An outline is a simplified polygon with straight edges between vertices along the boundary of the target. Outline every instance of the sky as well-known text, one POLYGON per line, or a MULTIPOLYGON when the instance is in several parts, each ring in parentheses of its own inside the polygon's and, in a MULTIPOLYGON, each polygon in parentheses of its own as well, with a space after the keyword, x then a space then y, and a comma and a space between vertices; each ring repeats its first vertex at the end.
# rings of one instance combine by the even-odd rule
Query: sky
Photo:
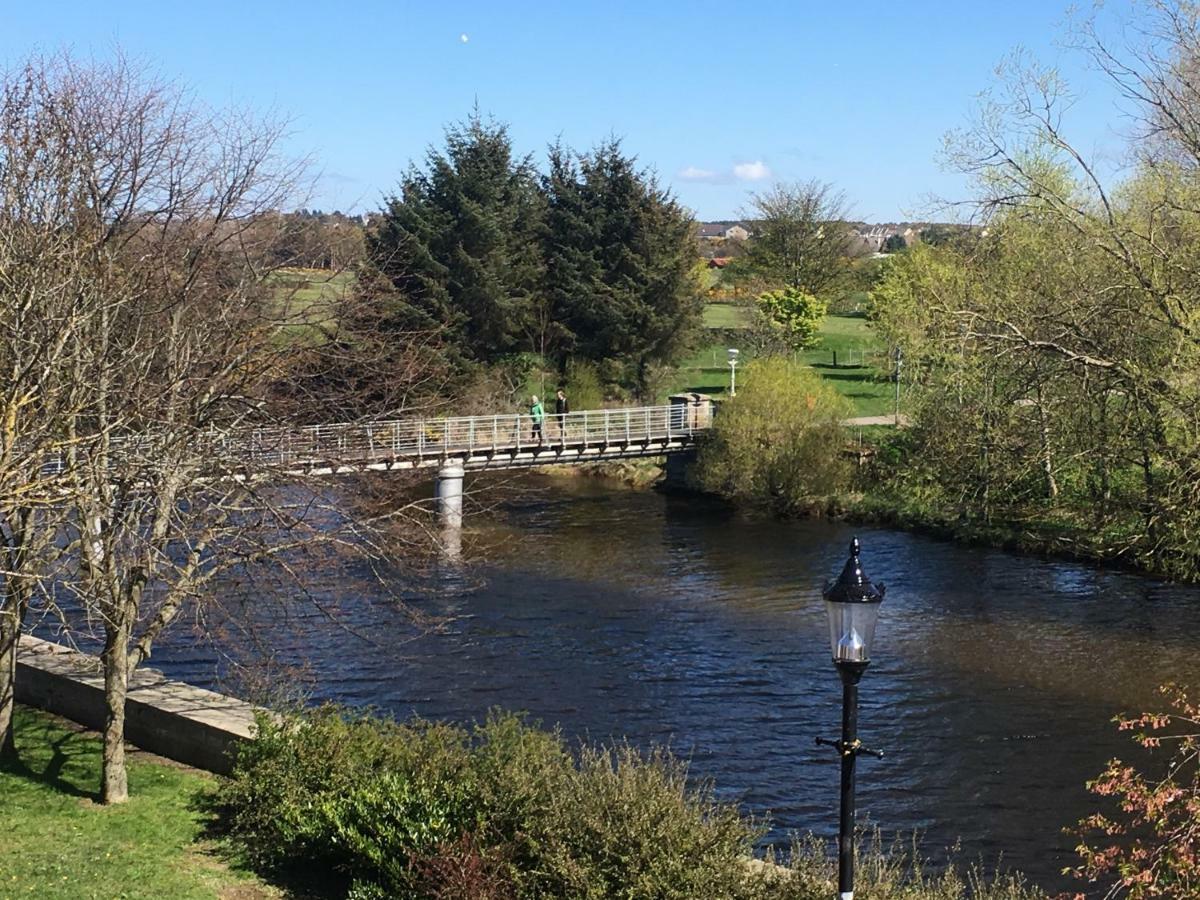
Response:
POLYGON ((119 47, 218 106, 236 104, 287 117, 291 124, 286 150, 314 158, 317 178, 309 207, 358 213, 378 209, 407 166, 440 141, 445 126, 478 109, 508 124, 517 150, 543 162, 546 145, 558 138, 581 150, 613 135, 703 220, 738 218, 752 194, 776 183, 817 178, 845 191, 854 217, 873 222, 951 218, 936 202, 969 199, 970 184, 939 161, 943 136, 968 123, 979 93, 994 83, 994 67, 1018 46, 1064 71, 1077 97, 1066 124, 1085 146, 1105 154, 1120 144, 1120 116, 1104 80, 1062 49, 1067 0, 781 2, 574 0, 559 2, 303 2, 207 0, 203 3, 0 0, 0 60, 10 66, 34 51, 70 50, 78 55, 103 57, 119 47))

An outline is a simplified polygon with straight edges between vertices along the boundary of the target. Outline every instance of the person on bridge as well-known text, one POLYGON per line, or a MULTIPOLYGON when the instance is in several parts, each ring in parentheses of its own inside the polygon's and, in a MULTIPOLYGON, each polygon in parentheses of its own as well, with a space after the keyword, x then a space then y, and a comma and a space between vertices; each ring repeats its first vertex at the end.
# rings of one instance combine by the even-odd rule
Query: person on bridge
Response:
POLYGON ((530 410, 530 415, 532 419, 532 426, 533 436, 537 438, 539 446, 543 443, 543 424, 545 415, 543 406, 536 395, 533 395, 530 410))
POLYGON ((560 432, 560 441, 565 441, 566 437, 565 426, 565 421, 566 417, 569 412, 569 404, 564 391, 561 387, 556 393, 555 406, 555 411, 560 432))

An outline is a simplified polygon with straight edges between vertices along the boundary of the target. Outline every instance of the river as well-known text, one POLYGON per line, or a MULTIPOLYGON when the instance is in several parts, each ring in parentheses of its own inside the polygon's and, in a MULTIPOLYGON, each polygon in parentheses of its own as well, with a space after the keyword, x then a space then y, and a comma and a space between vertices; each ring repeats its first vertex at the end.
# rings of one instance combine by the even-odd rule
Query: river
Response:
MULTIPOLYGON (((444 569, 421 590, 397 577, 394 586, 413 610, 447 619, 438 631, 413 637, 410 612, 364 579, 325 586, 324 597, 340 624, 302 607, 270 636, 280 662, 306 666, 316 699, 330 698, 391 713, 470 721, 496 707, 521 710, 575 738, 669 745, 690 760, 693 774, 714 779, 720 794, 772 819, 775 842, 795 828, 830 835, 836 830, 838 768, 833 750, 814 746, 815 736, 837 737, 841 690, 830 656, 820 587, 841 569, 852 534, 860 535, 866 573, 887 585, 872 664, 861 685, 860 738, 888 753, 883 761, 863 757, 859 767, 859 813, 889 833, 919 831, 935 860, 958 841, 961 860, 1018 868, 1049 889, 1068 887, 1058 872, 1073 861, 1074 840, 1061 830, 1095 808, 1083 784, 1112 757, 1142 754, 1110 721, 1115 712, 1163 707, 1156 688, 1169 679, 1200 686, 1200 592, 1127 574, 967 547, 900 532, 821 521, 784 522, 742 514, 710 501, 621 488, 588 479, 551 479, 530 474, 510 483, 493 509, 468 515, 472 544, 486 548, 487 564, 444 569)), ((156 654, 153 663, 177 678, 221 686, 220 656, 179 636, 156 654)))

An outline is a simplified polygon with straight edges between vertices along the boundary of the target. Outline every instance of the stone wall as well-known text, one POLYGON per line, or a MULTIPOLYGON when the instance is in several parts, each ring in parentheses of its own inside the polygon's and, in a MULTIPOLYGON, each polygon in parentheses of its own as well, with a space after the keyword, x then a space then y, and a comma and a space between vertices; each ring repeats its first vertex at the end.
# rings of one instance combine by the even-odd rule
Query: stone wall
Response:
MULTIPOLYGON (((156 670, 140 668, 131 679, 126 710, 126 740, 142 749, 197 768, 223 774, 230 772, 238 745, 253 738, 255 706, 224 695, 169 680, 156 670)), ((57 644, 24 635, 19 648, 15 694, 17 702, 51 712, 97 730, 104 727, 105 711, 102 674, 99 659, 57 644)))

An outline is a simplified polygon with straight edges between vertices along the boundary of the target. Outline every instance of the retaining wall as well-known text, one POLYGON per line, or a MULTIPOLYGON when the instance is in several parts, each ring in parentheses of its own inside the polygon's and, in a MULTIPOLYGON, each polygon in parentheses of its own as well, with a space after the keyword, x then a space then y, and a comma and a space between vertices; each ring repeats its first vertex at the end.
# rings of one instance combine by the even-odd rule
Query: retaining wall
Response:
MULTIPOLYGON (((222 774, 230 773, 238 745, 253 738, 255 706, 224 695, 168 679, 155 669, 138 668, 132 676, 126 706, 126 740, 142 749, 198 768, 222 774)), ((105 710, 102 673, 99 658, 54 643, 23 635, 19 648, 14 699, 23 704, 49 711, 99 731, 104 726, 105 710)))

